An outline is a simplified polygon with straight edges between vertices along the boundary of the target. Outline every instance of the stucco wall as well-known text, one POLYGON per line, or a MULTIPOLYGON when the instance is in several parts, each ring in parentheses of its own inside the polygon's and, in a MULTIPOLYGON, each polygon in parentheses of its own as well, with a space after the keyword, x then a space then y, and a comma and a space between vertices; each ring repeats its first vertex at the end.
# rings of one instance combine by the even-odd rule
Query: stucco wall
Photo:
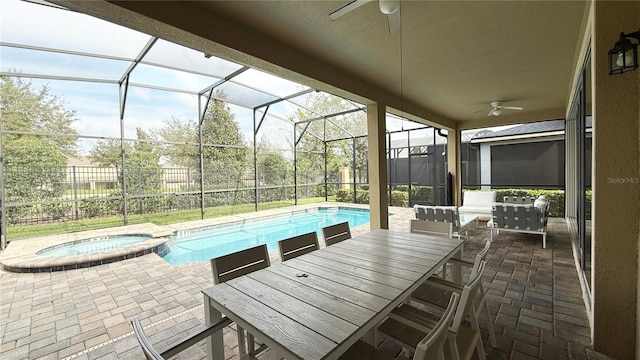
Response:
POLYGON ((638 72, 612 76, 608 75, 608 52, 618 38, 619 31, 630 32, 638 30, 640 23, 640 1, 612 2, 596 1, 594 11, 592 61, 594 65, 594 111, 593 224, 593 317, 594 349, 616 359, 634 359, 636 355, 637 326, 638 264, 638 226, 640 195, 639 173, 640 147, 638 139, 639 130, 640 94, 638 84, 638 72))

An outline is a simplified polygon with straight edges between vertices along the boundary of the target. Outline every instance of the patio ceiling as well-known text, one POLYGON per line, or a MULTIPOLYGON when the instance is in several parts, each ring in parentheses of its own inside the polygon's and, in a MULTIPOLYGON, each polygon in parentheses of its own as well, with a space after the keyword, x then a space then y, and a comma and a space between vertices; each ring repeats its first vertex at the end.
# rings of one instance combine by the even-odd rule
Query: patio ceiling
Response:
POLYGON ((148 2, 113 2, 117 7, 106 3, 62 1, 57 2, 200 49, 236 61, 259 68, 321 90, 329 91, 362 102, 387 98, 388 105, 445 126, 459 121, 462 128, 552 119, 564 117, 583 22, 586 2, 582 1, 401 1, 402 27, 398 34, 389 35, 386 17, 381 14, 376 3, 367 4, 333 22, 327 15, 349 1, 336 1, 211 1, 192 3, 156 3, 150 7, 148 2), (516 112, 505 111, 501 117, 486 117, 490 101, 503 101, 507 105, 524 105, 524 111, 516 112), (140 17, 124 8, 146 16, 140 17))

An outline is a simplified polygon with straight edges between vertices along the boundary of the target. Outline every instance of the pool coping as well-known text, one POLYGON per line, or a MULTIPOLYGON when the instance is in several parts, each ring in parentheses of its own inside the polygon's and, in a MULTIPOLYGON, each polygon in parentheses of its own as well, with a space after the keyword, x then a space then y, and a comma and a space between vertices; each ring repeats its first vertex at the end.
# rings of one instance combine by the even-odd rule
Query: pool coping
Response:
POLYGON ((59 271, 91 267, 145 255, 151 253, 161 253, 166 250, 171 239, 172 231, 163 226, 159 226, 151 223, 146 223, 94 230, 89 230, 71 233, 36 237, 22 240, 12 241, 0 256, 0 263, 5 271, 24 273, 33 273, 59 271), (100 253, 67 256, 44 256, 36 254, 45 249, 90 238, 119 235, 129 235, 132 234, 142 234, 151 236, 152 238, 133 245, 100 253))
MULTIPOLYGON (((156 225, 152 223, 146 223, 91 230, 30 238, 11 241, 9 245, 0 255, 0 264, 5 271, 21 273, 32 273, 60 271, 91 267, 123 260, 154 253, 161 255, 168 249, 174 233, 181 231, 247 221, 253 221, 260 218, 296 213, 318 208, 345 208, 369 210, 368 204, 360 204, 323 202, 260 211, 164 225, 156 225), (152 238, 131 246, 100 253, 69 256, 43 256, 36 253, 47 248, 71 242, 98 237, 131 234, 143 234, 152 236, 152 238)), ((369 224, 364 224, 357 227, 364 227, 369 228, 369 224)))

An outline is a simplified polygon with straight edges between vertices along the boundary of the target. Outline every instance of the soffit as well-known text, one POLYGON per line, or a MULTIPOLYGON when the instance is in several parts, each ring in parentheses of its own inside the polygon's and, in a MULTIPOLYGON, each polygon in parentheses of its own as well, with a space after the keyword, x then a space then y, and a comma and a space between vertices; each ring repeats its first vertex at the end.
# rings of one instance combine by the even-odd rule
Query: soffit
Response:
MULTIPOLYGON (((465 128, 560 118, 564 117, 586 5, 584 1, 407 1, 401 3, 402 25, 400 33, 393 35, 388 34, 386 17, 381 14, 375 1, 359 8, 336 21, 331 21, 327 15, 349 1, 203 1, 194 3, 144 2, 111 2, 168 25, 179 32, 154 29, 159 36, 202 50, 216 50, 201 39, 206 38, 261 59, 249 65, 286 77, 287 73, 280 70, 295 67, 296 73, 289 74, 293 80, 315 88, 331 92, 331 86, 346 87, 328 73, 331 69, 358 84, 351 90, 372 88, 369 98, 375 101, 378 94, 388 94, 403 101, 390 101, 395 108, 402 108, 429 121, 458 121, 465 128), (502 101, 507 105, 523 105, 526 110, 517 112, 504 111, 501 117, 487 117, 490 101, 502 101), (233 23, 243 28, 234 33, 233 23), (314 81, 325 82, 327 87, 320 86, 314 81), (300 74, 310 76, 307 83, 300 74), (277 66, 272 68, 265 60, 277 66)), ((110 13, 114 9, 90 9, 96 2, 60 1, 84 8, 105 18, 131 26, 142 23, 121 13, 119 18, 110 13)), ((337 88, 335 93, 345 96, 337 88)))

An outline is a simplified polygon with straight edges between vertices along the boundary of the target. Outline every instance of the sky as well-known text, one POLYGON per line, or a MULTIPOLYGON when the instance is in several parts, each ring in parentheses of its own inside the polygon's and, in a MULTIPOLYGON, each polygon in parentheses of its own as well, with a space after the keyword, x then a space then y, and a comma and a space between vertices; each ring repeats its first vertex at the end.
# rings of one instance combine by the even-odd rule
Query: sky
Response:
MULTIPOLYGON (((42 79, 25 79, 32 82, 32 89, 37 90, 45 85, 71 109, 76 111, 77 120, 73 125, 81 136, 120 137, 119 88, 118 82, 132 62, 125 60, 135 58, 152 37, 142 33, 86 15, 17 0, 0 0, 0 38, 2 42, 85 53, 99 54, 109 59, 1 46, 0 51, 0 72, 16 71, 28 74, 65 76, 74 78, 107 80, 112 83, 42 79)), ((242 67, 238 64, 214 57, 206 58, 203 53, 159 39, 145 57, 144 61, 173 67, 194 69, 198 74, 170 70, 148 64, 139 64, 130 76, 130 83, 151 85, 197 93, 242 67)), ((159 127, 170 118, 194 121, 198 118, 198 95, 131 86, 127 95, 124 122, 125 138, 136 139, 136 127, 146 130, 159 127)), ((228 103, 238 122, 246 141, 253 141, 253 106, 298 92, 307 88, 299 84, 250 68, 220 87, 228 96, 228 103)), ((273 143, 282 147, 288 147, 292 136, 289 124, 276 119, 285 119, 299 108, 294 102, 284 101, 270 108, 266 129, 271 129, 269 134, 259 134, 258 141, 264 135, 273 143)), ((388 130, 421 126, 387 117, 388 130)), ((80 143, 80 150, 86 154, 96 141, 84 139, 80 143)), ((304 105, 306 96, 292 100, 304 105)))

